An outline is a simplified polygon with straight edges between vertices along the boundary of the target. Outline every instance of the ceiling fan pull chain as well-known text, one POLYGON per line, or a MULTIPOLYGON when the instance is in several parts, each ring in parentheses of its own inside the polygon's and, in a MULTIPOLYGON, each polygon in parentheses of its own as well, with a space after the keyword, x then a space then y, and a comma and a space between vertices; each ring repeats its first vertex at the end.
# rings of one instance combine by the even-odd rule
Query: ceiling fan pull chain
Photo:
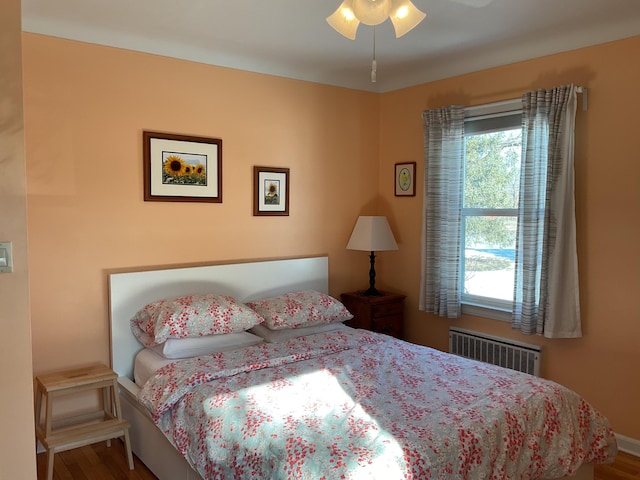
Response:
POLYGON ((373 57, 372 61, 371 80, 372 83, 376 83, 377 79, 377 71, 376 50, 375 34, 376 28, 374 24, 373 29, 373 57))

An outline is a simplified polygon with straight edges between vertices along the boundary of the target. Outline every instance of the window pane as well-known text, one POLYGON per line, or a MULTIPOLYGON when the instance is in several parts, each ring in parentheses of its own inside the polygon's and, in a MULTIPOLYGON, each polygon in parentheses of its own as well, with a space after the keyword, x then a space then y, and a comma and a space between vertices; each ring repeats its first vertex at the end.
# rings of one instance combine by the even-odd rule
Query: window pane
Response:
POLYGON ((514 279, 515 249, 516 228, 517 218, 510 216, 473 216, 465 218, 464 269, 464 287, 463 292, 467 294, 500 299, 511 301, 513 297, 514 279))
POLYGON ((466 141, 465 166, 464 206, 468 208, 517 208, 518 200, 521 147, 521 128, 467 136, 466 141))

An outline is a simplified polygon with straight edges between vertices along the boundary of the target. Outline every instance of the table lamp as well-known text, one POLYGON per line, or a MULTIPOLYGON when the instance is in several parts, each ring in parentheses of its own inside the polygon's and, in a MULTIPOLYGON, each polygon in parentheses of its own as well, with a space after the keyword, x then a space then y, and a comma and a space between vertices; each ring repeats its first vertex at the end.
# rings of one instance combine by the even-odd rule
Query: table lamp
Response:
POLYGON ((370 251, 369 289, 361 293, 367 296, 380 296, 383 294, 375 288, 375 251, 398 250, 397 244, 385 216, 359 216, 347 245, 347 249, 365 251, 370 251))

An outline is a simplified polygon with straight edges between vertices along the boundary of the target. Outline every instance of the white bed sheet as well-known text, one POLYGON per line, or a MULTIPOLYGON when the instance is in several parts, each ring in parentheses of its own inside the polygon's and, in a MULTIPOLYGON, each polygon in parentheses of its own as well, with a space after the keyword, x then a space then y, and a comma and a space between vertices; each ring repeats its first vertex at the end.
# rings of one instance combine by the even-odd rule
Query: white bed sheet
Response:
POLYGON ((135 357, 134 366, 134 380, 137 385, 143 386, 150 376, 154 374, 159 369, 171 363, 178 361, 178 359, 168 359, 157 353, 153 349, 145 348, 139 352, 135 357))

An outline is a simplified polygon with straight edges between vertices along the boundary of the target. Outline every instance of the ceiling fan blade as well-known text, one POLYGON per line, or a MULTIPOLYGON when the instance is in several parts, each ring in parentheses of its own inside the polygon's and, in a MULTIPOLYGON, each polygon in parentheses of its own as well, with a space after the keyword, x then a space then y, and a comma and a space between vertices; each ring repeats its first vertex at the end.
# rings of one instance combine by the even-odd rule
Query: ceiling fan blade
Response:
POLYGON ((484 7, 488 5, 494 1, 492 0, 449 0, 456 3, 458 3, 463 4, 468 6, 480 8, 480 7, 484 7))

